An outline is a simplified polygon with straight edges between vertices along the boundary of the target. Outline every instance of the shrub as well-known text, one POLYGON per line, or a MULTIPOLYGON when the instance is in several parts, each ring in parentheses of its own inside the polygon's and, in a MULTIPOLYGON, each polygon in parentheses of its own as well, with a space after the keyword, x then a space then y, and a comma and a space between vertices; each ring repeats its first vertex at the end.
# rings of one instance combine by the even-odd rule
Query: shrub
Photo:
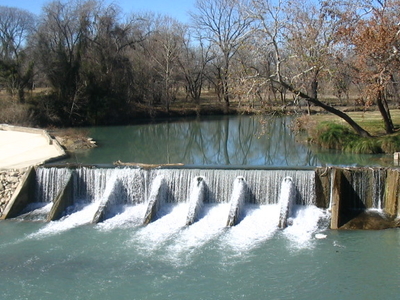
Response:
MULTIPOLYGON (((348 127, 335 123, 324 123, 319 126, 318 130, 319 134, 316 140, 317 144, 325 148, 336 149, 341 150, 345 152, 352 153, 377 154, 378 153, 386 152, 386 150, 383 150, 382 144, 382 140, 377 138, 367 138, 361 137, 355 133, 348 127)), ((384 149, 388 149, 390 144, 389 140, 384 149)), ((399 140, 399 146, 400 144, 400 138, 399 140)))
POLYGON ((31 110, 29 104, 22 104, 12 99, 2 99, 0 102, 1 109, 0 110, 0 124, 2 123, 21 126, 35 126, 35 121, 31 110))

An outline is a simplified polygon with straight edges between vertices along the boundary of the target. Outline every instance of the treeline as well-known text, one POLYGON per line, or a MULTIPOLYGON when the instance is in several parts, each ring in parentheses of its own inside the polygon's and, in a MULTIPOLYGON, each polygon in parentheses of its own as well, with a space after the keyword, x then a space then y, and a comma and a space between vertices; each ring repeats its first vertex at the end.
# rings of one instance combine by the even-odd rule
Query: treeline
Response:
POLYGON ((81 1, 54 1, 44 5, 40 17, 18 8, 0 6, 0 85, 19 103, 31 108, 38 124, 65 126, 129 123, 140 110, 150 112, 160 106, 168 112, 177 99, 184 99, 195 106, 201 106, 203 90, 212 90, 218 103, 227 111, 235 99, 235 105, 269 107, 305 99, 306 103, 317 105, 344 118, 360 135, 369 136, 357 124, 353 124, 341 113, 318 96, 327 91, 344 104, 348 103, 351 89, 357 96, 351 100, 365 106, 377 105, 382 115, 387 133, 394 131, 388 104, 399 104, 398 92, 399 66, 400 0, 377 1, 361 0, 356 1, 266 0, 197 0, 188 25, 166 16, 155 15, 151 13, 126 15, 116 4, 106 5, 100 0, 81 1), (46 87, 42 93, 27 93, 27 91, 46 87))

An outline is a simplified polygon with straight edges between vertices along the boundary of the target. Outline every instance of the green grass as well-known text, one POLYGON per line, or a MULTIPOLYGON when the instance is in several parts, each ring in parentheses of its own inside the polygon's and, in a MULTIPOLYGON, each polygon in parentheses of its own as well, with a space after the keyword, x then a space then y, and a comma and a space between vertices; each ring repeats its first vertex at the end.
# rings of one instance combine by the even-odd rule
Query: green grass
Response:
POLYGON ((326 121, 319 122, 312 138, 315 143, 325 148, 342 150, 349 153, 363 153, 368 154, 387 153, 391 153, 400 151, 400 131, 390 135, 383 135, 380 130, 376 129, 378 121, 380 120, 372 118, 368 120, 369 126, 365 126, 367 122, 364 122, 363 127, 376 134, 378 131, 381 135, 368 138, 362 137, 358 135, 346 124, 342 124, 342 122, 326 121), (369 130, 370 128, 375 128, 375 130, 369 130))

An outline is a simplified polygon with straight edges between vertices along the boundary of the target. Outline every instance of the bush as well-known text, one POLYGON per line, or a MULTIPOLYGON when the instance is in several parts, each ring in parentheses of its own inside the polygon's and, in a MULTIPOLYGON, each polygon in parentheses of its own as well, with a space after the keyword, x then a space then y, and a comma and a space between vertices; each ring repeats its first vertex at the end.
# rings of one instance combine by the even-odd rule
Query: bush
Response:
POLYGON ((341 149, 353 140, 357 136, 351 132, 349 128, 335 123, 322 123, 317 129, 317 135, 316 140, 318 144, 325 148, 334 149, 341 149))
MULTIPOLYGON (((385 152, 382 148, 382 140, 377 138, 367 138, 361 137, 355 133, 348 127, 339 124, 333 123, 323 123, 318 128, 319 133, 316 139, 317 144, 325 148, 341 150, 345 152, 351 153, 355 153, 374 154, 385 152)), ((388 142, 385 149, 388 149, 390 142, 388 142)))
POLYGON ((399 152, 400 150, 400 135, 398 134, 394 135, 386 136, 380 138, 382 151, 383 150, 386 153, 390 153, 399 152))
POLYGON ((0 107, 1 105, 0 114, 0 124, 2 123, 21 126, 32 127, 36 125, 36 123, 29 105, 27 104, 22 104, 15 100, 7 98, 0 100, 0 107))

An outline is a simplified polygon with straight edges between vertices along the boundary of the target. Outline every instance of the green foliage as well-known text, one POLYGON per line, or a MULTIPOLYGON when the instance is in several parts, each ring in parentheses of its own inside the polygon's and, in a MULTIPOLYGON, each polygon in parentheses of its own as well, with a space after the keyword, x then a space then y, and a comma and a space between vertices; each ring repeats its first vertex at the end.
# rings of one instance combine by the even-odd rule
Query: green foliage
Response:
MULTIPOLYGON (((353 132, 349 127, 335 123, 323 123, 318 128, 318 135, 316 139, 317 144, 318 144, 325 148, 342 150, 349 153, 357 153, 374 154, 386 152, 394 147, 391 139, 387 138, 367 138, 361 137, 353 132)), ((396 137, 396 141, 400 147, 400 138, 396 137)))
POLYGON ((390 153, 399 152, 400 150, 400 134, 396 134, 394 135, 390 135, 379 138, 382 150, 386 153, 390 153))
POLYGON ((323 123, 317 127, 317 143, 321 145, 322 147, 332 149, 342 149, 346 145, 352 141, 356 135, 347 127, 334 123, 323 123))

